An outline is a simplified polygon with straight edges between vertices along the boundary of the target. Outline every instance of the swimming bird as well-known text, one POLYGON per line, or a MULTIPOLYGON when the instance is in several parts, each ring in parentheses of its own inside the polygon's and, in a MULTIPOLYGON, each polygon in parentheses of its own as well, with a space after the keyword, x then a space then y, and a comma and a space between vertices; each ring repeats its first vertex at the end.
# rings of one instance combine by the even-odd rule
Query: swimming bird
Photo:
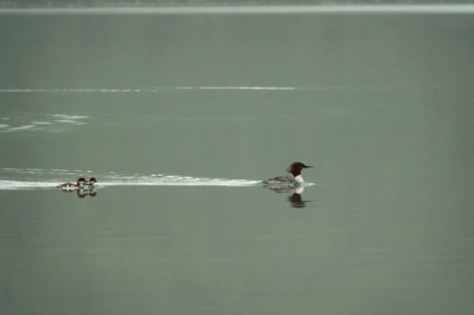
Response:
POLYGON ((72 183, 64 183, 57 186, 55 187, 57 188, 65 191, 69 191, 81 189, 86 182, 85 178, 81 177, 79 179, 78 177, 76 184, 72 183))
POLYGON ((86 190, 93 190, 96 186, 94 185, 98 182, 97 181, 95 177, 91 177, 87 182, 87 179, 81 187, 81 189, 86 190))
POLYGON ((294 186, 301 186, 304 182, 301 172, 304 169, 308 168, 312 168, 314 166, 308 166, 301 162, 295 162, 290 165, 287 171, 292 175, 284 176, 280 176, 268 179, 263 180, 262 182, 265 188, 276 188, 294 186))

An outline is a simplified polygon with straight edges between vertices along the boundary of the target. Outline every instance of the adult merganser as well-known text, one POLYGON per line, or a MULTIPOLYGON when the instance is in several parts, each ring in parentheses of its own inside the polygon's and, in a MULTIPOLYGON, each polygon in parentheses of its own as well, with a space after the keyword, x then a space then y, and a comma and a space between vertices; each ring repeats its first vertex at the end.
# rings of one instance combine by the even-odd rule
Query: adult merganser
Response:
POLYGON ((85 178, 81 177, 79 179, 78 177, 76 184, 72 183, 64 183, 57 186, 55 187, 57 188, 65 191, 69 191, 81 189, 86 182, 85 178))
POLYGON ((308 168, 312 168, 314 166, 308 166, 300 162, 295 162, 290 165, 287 171, 292 175, 284 176, 280 176, 264 180, 262 182, 266 188, 278 187, 299 186, 303 184, 304 182, 303 178, 301 174, 302 169, 308 168))

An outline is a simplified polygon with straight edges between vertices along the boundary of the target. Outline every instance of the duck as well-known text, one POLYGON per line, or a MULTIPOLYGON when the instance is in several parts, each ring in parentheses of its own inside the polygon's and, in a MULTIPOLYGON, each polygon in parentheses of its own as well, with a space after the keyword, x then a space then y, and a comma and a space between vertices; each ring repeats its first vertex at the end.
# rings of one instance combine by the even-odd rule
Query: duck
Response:
POLYGON ((87 182, 86 180, 82 187, 84 188, 82 189, 88 189, 90 190, 95 188, 95 186, 94 186, 97 182, 96 178, 94 177, 91 177, 87 182))
POLYGON ((301 173, 303 169, 311 168, 315 167, 311 165, 306 165, 301 162, 293 162, 287 170, 291 174, 286 176, 280 176, 263 180, 262 182, 265 188, 282 187, 299 186, 303 185, 304 181, 301 173))
POLYGON ((64 183, 57 186, 55 187, 61 190, 68 191, 77 190, 82 189, 84 185, 86 182, 85 178, 81 177, 77 179, 76 183, 64 183))

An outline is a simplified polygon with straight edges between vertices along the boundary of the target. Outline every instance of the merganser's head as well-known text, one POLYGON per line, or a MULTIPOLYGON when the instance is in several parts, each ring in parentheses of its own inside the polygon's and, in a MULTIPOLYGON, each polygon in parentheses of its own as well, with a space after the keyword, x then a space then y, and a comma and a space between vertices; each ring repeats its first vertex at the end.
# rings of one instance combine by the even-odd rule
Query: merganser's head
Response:
POLYGON ((85 178, 79 177, 81 178, 78 178, 77 182, 77 186, 81 186, 82 185, 86 182, 85 178))
POLYGON ((95 177, 91 177, 89 180, 89 184, 92 185, 96 183, 97 181, 95 177))
POLYGON ((292 174, 295 177, 300 176, 301 174, 302 169, 315 167, 313 166, 308 166, 304 164, 301 162, 293 162, 288 169, 288 172, 292 174))

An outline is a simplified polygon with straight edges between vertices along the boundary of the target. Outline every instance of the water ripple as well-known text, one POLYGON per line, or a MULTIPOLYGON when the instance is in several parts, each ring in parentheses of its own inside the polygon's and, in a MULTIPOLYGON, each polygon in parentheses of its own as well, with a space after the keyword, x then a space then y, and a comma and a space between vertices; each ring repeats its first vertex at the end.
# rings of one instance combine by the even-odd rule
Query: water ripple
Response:
POLYGON ((0 93, 45 93, 49 94, 66 93, 80 94, 115 93, 156 93, 168 90, 176 90, 213 91, 220 91, 224 90, 231 91, 322 91, 345 90, 404 90, 418 88, 411 86, 247 86, 242 86, 164 86, 140 88, 84 88, 46 89, 0 89, 0 93))
POLYGON ((4 133, 19 132, 45 131, 56 132, 72 126, 78 126, 85 125, 89 116, 85 116, 65 114, 51 114, 53 115, 28 113, 26 114, 18 115, 10 117, 3 117, 2 120, 4 123, 0 125, 0 132, 4 133))
POLYGON ((214 186, 237 187, 248 187, 261 185, 261 181, 257 180, 235 179, 196 177, 173 175, 154 174, 146 175, 135 174, 131 175, 127 174, 120 174, 113 172, 104 173, 100 174, 89 170, 75 170, 53 169, 49 170, 30 168, 23 169, 17 168, 4 168, 0 170, 0 190, 32 190, 53 188, 60 183, 73 181, 79 177, 89 177, 93 176, 98 178, 98 188, 114 186, 214 186))

